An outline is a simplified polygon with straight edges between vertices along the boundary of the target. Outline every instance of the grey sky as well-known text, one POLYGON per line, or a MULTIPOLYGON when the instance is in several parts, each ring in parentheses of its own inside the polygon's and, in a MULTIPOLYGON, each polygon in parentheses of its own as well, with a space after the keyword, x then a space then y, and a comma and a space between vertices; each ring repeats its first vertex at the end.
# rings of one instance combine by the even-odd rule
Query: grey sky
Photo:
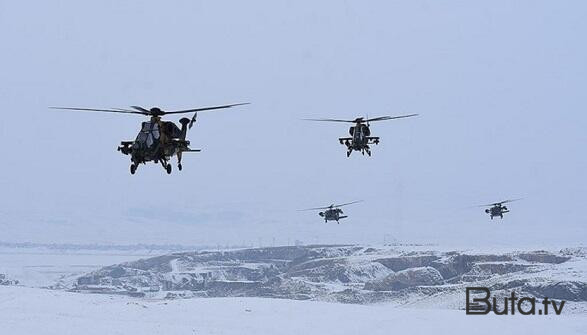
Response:
POLYGON ((587 190, 585 149, 587 121, 585 110, 587 5, 581 1, 487 1, 483 2, 393 1, 193 1, 147 2, 139 1, 53 2, 5 1, 0 2, 1 79, 0 168, 0 240, 47 242, 253 243, 299 239, 309 242, 381 242, 385 233, 407 241, 478 241, 482 243, 582 242, 587 238, 584 212, 587 190), (173 109, 251 101, 252 105, 202 114, 187 137, 204 152, 184 158, 184 171, 167 176, 159 165, 142 166, 134 177, 128 173, 129 159, 115 151, 119 141, 134 139, 142 117, 48 110, 47 106, 124 107, 135 104, 173 109), (347 125, 303 122, 300 118, 396 115, 420 112, 420 117, 372 124, 372 132, 383 139, 370 160, 355 153, 348 160, 337 138, 348 133, 347 125), (365 199, 364 203, 348 207, 349 218, 340 225, 325 225, 314 212, 299 213, 295 209, 365 199), (481 210, 465 207, 520 196, 503 223, 493 224, 481 210))

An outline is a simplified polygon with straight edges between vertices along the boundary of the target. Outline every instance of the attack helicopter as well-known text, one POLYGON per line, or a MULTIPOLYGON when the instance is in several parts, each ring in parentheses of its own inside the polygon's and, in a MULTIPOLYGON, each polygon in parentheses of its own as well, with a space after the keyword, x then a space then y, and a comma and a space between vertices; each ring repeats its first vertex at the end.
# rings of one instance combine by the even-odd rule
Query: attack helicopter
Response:
POLYGON ((318 213, 319 216, 324 218, 325 224, 329 221, 336 221, 338 225, 340 219, 343 219, 349 217, 345 215, 340 207, 361 202, 363 201, 361 200, 337 205, 332 204, 326 207, 322 207, 310 208, 301 210, 299 211, 321 210, 323 209, 326 210, 318 213))
POLYGON ((393 116, 385 116, 373 118, 368 118, 359 117, 353 120, 331 119, 303 119, 309 121, 341 122, 349 123, 353 123, 356 125, 349 127, 349 133, 352 137, 347 137, 339 138, 339 142, 347 147, 347 157, 350 157, 352 151, 359 151, 364 155, 366 153, 371 157, 371 150, 370 145, 373 144, 378 145, 381 137, 371 136, 370 126, 370 122, 389 120, 416 116, 419 114, 409 114, 411 115, 393 116))
POLYGON ((513 199, 505 200, 500 202, 489 204, 478 206, 481 207, 491 207, 486 209, 485 208, 485 213, 489 214, 491 219, 493 220, 493 218, 499 216, 502 220, 503 218, 503 214, 509 212, 509 210, 504 204, 519 200, 521 200, 521 198, 517 198, 519 199, 513 199))
POLYGON ((105 109, 80 108, 72 107, 49 107, 54 109, 131 114, 136 114, 150 117, 149 121, 142 122, 140 131, 134 141, 122 141, 117 150, 131 158, 130 173, 134 175, 139 165, 151 161, 156 164, 160 163, 162 167, 166 170, 167 174, 171 174, 172 168, 169 162, 173 156, 176 156, 178 161, 178 169, 182 171, 182 154, 186 152, 200 152, 200 149, 190 149, 190 141, 186 139, 188 129, 191 129, 196 120, 198 112, 222 109, 249 104, 247 103, 239 103, 235 104, 170 111, 165 111, 157 107, 147 109, 140 106, 132 106, 128 109, 119 108, 105 109), (191 119, 185 117, 180 119, 181 128, 171 121, 164 121, 160 118, 165 115, 174 114, 183 114, 185 113, 194 113, 191 119))

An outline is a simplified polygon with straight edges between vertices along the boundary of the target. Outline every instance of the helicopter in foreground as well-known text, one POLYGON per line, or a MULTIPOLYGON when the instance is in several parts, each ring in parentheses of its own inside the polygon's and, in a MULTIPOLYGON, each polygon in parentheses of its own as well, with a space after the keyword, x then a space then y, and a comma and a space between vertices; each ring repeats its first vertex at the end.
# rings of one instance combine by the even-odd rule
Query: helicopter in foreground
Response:
POLYGON ((189 148, 190 141, 186 139, 187 132, 193 125, 196 122, 197 112, 229 108, 236 106, 248 104, 249 103, 239 103, 235 104, 171 111, 165 111, 157 107, 149 109, 138 106, 132 106, 128 109, 115 108, 113 109, 100 109, 65 107, 49 107, 55 109, 131 114, 136 114, 150 117, 150 120, 141 123, 141 129, 134 141, 122 141, 117 150, 126 155, 130 155, 131 159, 130 173, 134 175, 139 165, 151 161, 156 164, 160 163, 169 175, 172 170, 171 164, 169 162, 173 156, 177 156, 178 162, 178 170, 182 170, 181 160, 183 152, 199 152, 202 150, 189 148), (182 114, 185 113, 195 113, 191 119, 183 117, 179 121, 181 128, 171 121, 163 121, 160 117, 170 114, 182 114))
POLYGON ((301 211, 320 210, 324 209, 324 211, 318 213, 318 215, 324 218, 325 224, 329 221, 336 221, 339 225, 339 220, 349 217, 344 215, 343 210, 339 208, 344 206, 357 203, 363 201, 361 200, 348 203, 337 205, 332 204, 329 206, 324 207, 310 208, 301 210, 301 211))
POLYGON ((486 209, 485 208, 485 213, 489 214, 492 221, 494 217, 498 217, 499 216, 502 220, 503 218, 503 214, 509 212, 509 210, 504 204, 519 200, 522 200, 520 199, 509 199, 511 200, 506 200, 492 204, 482 205, 479 207, 491 207, 486 209))
POLYGON ((373 144, 378 145, 380 141, 380 137, 371 136, 370 126, 370 122, 388 120, 417 116, 419 114, 409 114, 411 115, 393 116, 385 116, 373 118, 367 118, 359 117, 353 120, 329 119, 303 119, 309 121, 341 122, 349 123, 353 123, 356 125, 349 127, 349 133, 352 137, 347 137, 339 138, 339 142, 347 147, 347 157, 350 157, 352 151, 359 151, 364 155, 366 153, 371 157, 371 150, 370 145, 373 144))

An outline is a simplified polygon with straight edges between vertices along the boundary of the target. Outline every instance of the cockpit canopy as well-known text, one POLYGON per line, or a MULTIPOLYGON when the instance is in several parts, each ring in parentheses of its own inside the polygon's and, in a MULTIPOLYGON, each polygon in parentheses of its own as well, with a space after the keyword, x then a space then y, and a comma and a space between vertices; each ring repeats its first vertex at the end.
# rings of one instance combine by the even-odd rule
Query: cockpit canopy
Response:
MULTIPOLYGON (((368 126, 363 124, 361 124, 357 126, 360 127, 360 131, 362 132, 364 136, 370 136, 370 130, 368 126)), ((355 131, 357 130, 355 126, 351 126, 349 129, 349 134, 352 136, 354 136, 355 131)))
POLYGON ((136 140, 136 144, 140 145, 141 147, 145 147, 150 148, 158 144, 160 138, 161 132, 160 134, 159 124, 156 122, 152 122, 148 121, 146 122, 142 122, 141 130, 137 136, 136 140))

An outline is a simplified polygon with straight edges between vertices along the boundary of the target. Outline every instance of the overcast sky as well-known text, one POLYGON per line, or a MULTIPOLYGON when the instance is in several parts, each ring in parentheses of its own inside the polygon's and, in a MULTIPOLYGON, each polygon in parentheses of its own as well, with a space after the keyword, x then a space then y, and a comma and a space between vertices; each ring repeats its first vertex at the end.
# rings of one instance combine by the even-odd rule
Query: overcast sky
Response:
POLYGON ((407 241, 480 244, 521 243, 583 243, 587 235, 585 212, 587 193, 586 117, 587 51, 585 44, 587 5, 582 1, 183 1, 148 2, 138 1, 0 1, 1 83, 0 158, 0 240, 13 242, 150 243, 223 244, 227 243, 284 244, 298 239, 307 242, 383 242, 384 237, 407 241), (159 165, 141 166, 135 176, 129 174, 129 159, 115 150, 120 141, 135 139, 142 116, 74 112, 49 110, 48 105, 105 108, 136 105, 174 109, 251 101, 251 105, 201 114, 187 137, 203 152, 185 155, 183 171, 167 175, 159 165), (382 138, 370 159, 354 152, 350 159, 336 139, 349 133, 346 124, 304 122, 300 118, 398 115, 418 112, 420 117, 372 123, 372 134, 382 138), (325 224, 316 213, 295 210, 355 200, 365 202, 344 208, 349 217, 339 224, 325 224), (513 204, 504 221, 492 222, 476 205, 517 197, 526 198, 513 204))

